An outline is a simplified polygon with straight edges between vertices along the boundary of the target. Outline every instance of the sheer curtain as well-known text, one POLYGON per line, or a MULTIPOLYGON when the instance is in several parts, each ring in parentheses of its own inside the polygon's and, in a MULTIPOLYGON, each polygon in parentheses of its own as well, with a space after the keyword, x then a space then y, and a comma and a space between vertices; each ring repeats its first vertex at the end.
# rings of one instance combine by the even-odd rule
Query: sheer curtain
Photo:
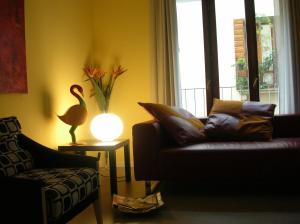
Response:
POLYGON ((176 4, 176 0, 152 0, 153 5, 154 17, 154 30, 155 52, 155 78, 156 98, 157 102, 174 106, 176 105, 180 105, 179 87, 178 48, 177 27, 176 4))
POLYGON ((292 56, 291 35, 289 11, 289 2, 285 0, 274 0, 275 14, 274 19, 276 36, 277 54, 278 67, 279 91, 279 106, 280 104, 279 113, 294 113, 296 109, 295 106, 295 90, 296 88, 295 83, 294 70, 292 64, 292 56))
POLYGON ((296 112, 300 112, 300 18, 299 14, 300 10, 300 1, 298 0, 289 0, 290 6, 289 10, 290 12, 290 25, 292 32, 291 40, 292 52, 293 64, 293 68, 295 79, 295 92, 296 96, 295 103, 295 110, 296 112))
POLYGON ((300 112, 300 88, 299 65, 299 29, 300 25, 298 16, 299 4, 298 0, 274 0, 275 12, 275 25, 278 65, 279 89, 280 113, 291 113, 300 112))

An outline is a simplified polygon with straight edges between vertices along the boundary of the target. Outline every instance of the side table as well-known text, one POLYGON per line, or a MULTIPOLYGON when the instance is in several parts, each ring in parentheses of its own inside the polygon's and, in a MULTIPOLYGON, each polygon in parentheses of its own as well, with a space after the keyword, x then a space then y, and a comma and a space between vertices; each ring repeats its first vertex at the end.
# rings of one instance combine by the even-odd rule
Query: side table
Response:
POLYGON ((129 139, 119 139, 121 140, 117 140, 109 142, 103 142, 95 140, 88 140, 80 142, 77 143, 79 144, 73 145, 74 144, 69 144, 58 146, 58 151, 62 151, 65 152, 70 151, 85 155, 87 151, 105 151, 109 153, 109 164, 110 178, 111 192, 112 194, 117 193, 117 180, 116 157, 116 150, 117 150, 123 147, 124 149, 125 171, 125 176, 126 182, 130 182, 131 178, 130 162, 129 139))

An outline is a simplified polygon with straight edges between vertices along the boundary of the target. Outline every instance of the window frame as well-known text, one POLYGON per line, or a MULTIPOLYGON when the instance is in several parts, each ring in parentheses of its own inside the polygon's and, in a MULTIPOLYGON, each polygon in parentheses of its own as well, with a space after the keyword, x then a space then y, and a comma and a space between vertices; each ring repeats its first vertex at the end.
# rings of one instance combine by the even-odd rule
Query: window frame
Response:
MULTIPOLYGON (((213 98, 220 98, 219 85, 219 70, 218 59, 216 18, 215 5, 215 0, 202 0, 203 29, 204 41, 205 64, 206 86, 206 94, 207 112, 208 114, 213 104, 213 98)), ((256 27, 255 4, 254 0, 244 0, 245 10, 246 33, 247 55, 248 70, 249 84, 249 93, 251 101, 259 101, 259 78, 258 61, 257 44, 256 27)))

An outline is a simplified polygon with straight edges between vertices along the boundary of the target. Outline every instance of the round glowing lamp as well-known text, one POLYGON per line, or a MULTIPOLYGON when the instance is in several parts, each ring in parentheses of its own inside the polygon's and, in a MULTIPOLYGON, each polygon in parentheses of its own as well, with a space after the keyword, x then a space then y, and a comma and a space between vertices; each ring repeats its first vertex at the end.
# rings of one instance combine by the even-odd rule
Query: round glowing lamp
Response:
POLYGON ((91 132, 94 137, 102 141, 112 141, 116 139, 122 134, 123 130, 123 123, 119 116, 116 115, 112 113, 104 113, 96 116, 92 119, 90 127, 91 132))

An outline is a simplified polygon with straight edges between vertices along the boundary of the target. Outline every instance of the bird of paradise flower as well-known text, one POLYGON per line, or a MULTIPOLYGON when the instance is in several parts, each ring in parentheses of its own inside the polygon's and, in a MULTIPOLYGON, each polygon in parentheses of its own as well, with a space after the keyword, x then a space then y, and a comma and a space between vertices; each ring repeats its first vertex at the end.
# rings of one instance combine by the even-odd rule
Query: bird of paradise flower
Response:
POLYGON ((91 96, 94 96, 101 112, 108 112, 109 104, 111 95, 116 79, 122 74, 128 70, 124 68, 120 65, 113 67, 111 71, 110 72, 106 72, 102 70, 99 66, 95 65, 90 65, 83 68, 85 75, 89 78, 85 81, 90 81, 93 87, 91 92, 91 96))

